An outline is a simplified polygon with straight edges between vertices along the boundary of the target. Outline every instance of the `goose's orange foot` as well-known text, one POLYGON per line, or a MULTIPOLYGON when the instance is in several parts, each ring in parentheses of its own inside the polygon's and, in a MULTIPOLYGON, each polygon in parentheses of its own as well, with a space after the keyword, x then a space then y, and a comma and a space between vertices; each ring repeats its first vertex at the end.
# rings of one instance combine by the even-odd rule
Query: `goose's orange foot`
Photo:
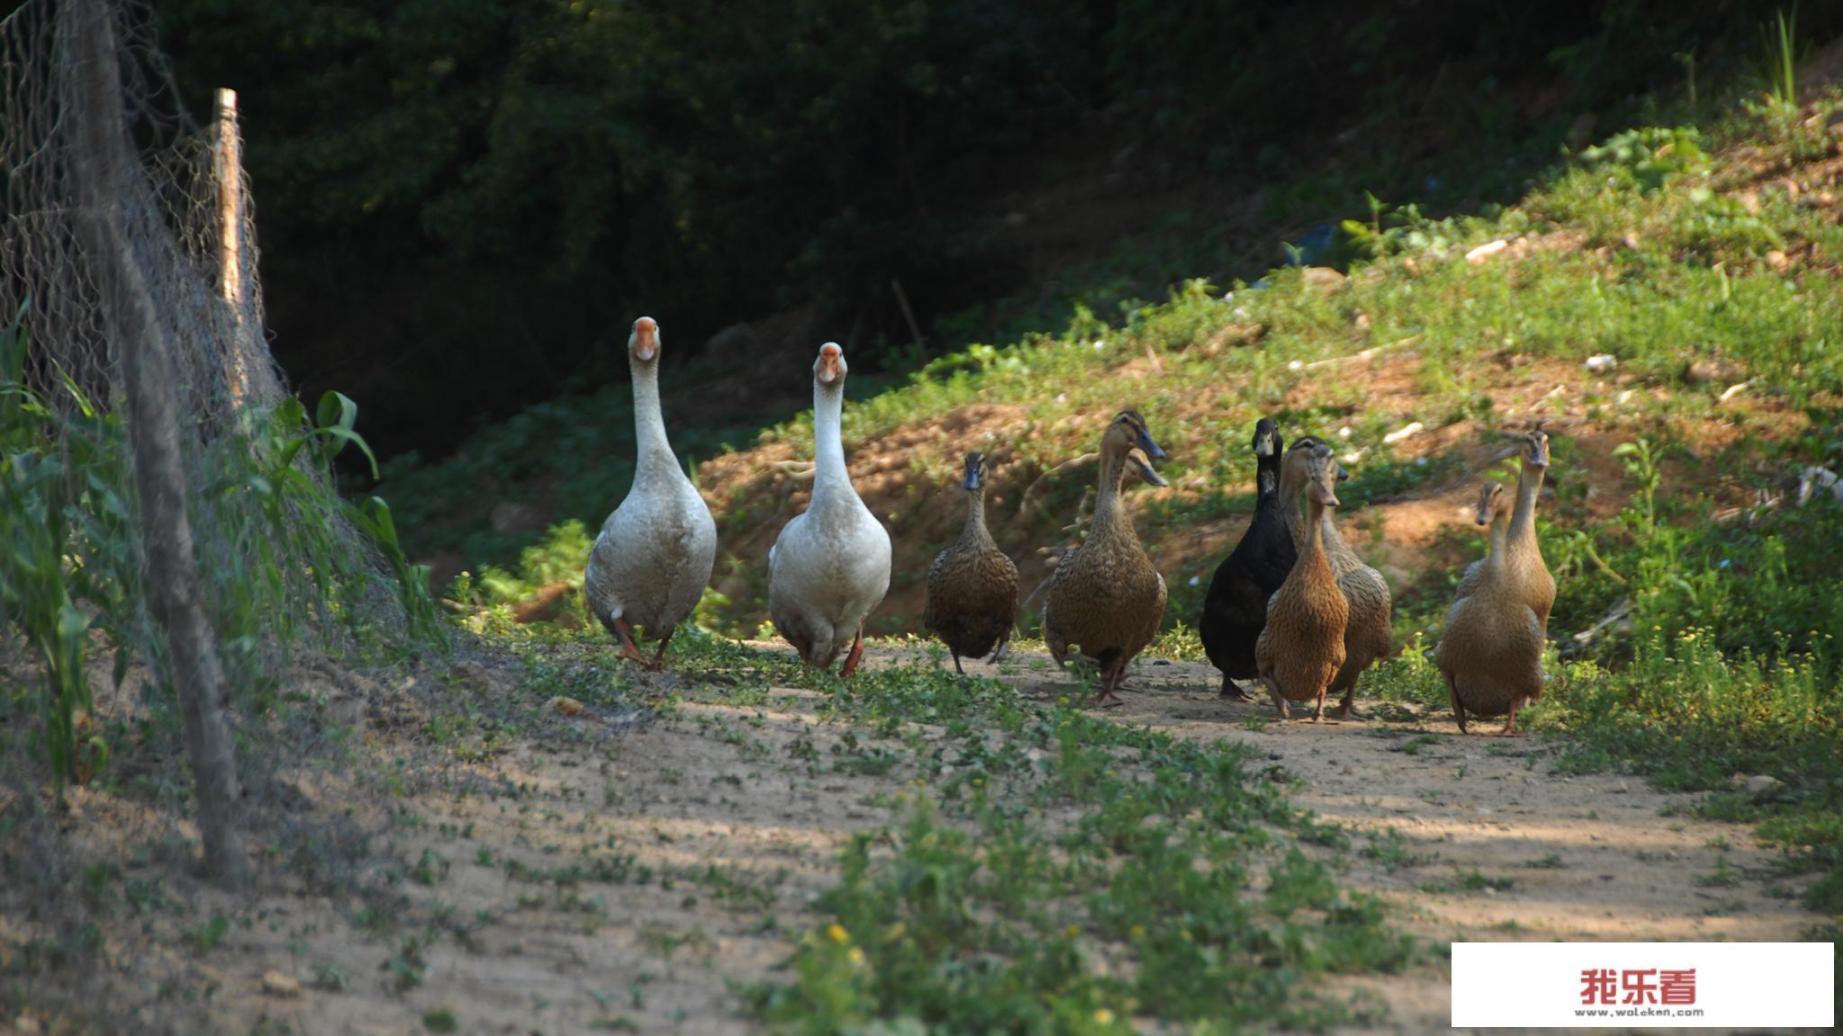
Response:
POLYGON ((652 671, 658 671, 664 668, 664 660, 669 643, 676 631, 675 627, 666 631, 658 646, 655 655, 646 663, 646 668, 652 671))
POLYGON ((855 673, 861 661, 863 646, 862 626, 857 631, 852 646, 840 671, 840 678, 849 678, 855 673))
POLYGON ((622 657, 638 663, 645 668, 657 668, 648 658, 641 653, 634 642, 632 628, 625 619, 617 618, 612 621, 611 626, 622 645, 622 657))

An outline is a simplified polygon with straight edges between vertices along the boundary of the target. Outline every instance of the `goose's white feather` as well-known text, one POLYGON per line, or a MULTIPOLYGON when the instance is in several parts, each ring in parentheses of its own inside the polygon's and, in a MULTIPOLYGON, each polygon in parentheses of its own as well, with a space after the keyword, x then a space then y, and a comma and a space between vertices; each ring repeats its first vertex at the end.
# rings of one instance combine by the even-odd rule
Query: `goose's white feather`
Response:
POLYGON ((651 319, 642 317, 628 346, 634 379, 634 411, 638 452, 633 483, 627 495, 605 521, 593 547, 585 573, 585 589, 592 611, 606 623, 620 618, 656 637, 666 636, 693 611, 709 581, 716 553, 716 527, 708 507, 678 462, 666 437, 657 383, 657 338, 652 338, 652 357, 643 360, 634 350, 651 319))
POLYGON ((807 662, 823 667, 829 665, 852 642, 868 616, 887 594, 890 578, 891 546, 888 532, 859 497, 850 480, 843 453, 841 424, 845 367, 841 350, 829 342, 815 365, 815 466, 813 495, 806 511, 787 522, 769 552, 771 617, 783 636, 802 650, 807 662), (828 383, 820 373, 831 349, 837 375, 828 383))

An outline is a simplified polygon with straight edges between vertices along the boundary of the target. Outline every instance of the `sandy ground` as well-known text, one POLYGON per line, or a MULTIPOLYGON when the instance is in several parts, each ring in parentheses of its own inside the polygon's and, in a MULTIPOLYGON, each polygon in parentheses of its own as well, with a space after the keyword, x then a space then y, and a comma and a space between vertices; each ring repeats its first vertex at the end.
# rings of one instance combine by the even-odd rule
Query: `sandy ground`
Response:
MULTIPOLYGON (((745 984, 784 977, 796 941, 819 924, 813 898, 835 880, 837 855, 853 834, 891 820, 885 797, 914 780, 905 764, 877 777, 836 775, 801 760, 829 756, 847 728, 815 723, 810 694, 776 690, 760 709, 703 704, 684 686, 690 703, 648 725, 563 751, 528 741, 473 767, 466 791, 414 795, 401 802, 393 839, 399 858, 427 864, 402 880, 424 906, 362 930, 326 900, 273 896, 253 905, 211 960, 219 983, 214 1014, 230 1032, 418 1034, 447 1011, 459 1033, 731 1033, 757 1030, 743 1010, 745 984), (414 983, 398 981, 407 966, 426 965, 414 983), (435 915, 441 935, 417 946, 435 915)), ((1690 800, 1621 776, 1564 777, 1549 772, 1554 747, 1539 740, 1460 735, 1446 717, 1260 725, 1270 708, 1218 701, 1208 666, 1141 662, 1112 718, 1190 738, 1246 741, 1266 753, 1276 779, 1297 778, 1296 801, 1351 830, 1343 881, 1381 894, 1399 908, 1399 924, 1429 940, 1790 940, 1821 919, 1802 910, 1747 827, 1690 818, 1690 800), (1399 834, 1399 852, 1378 860, 1358 851, 1389 829, 1399 834), (1734 885, 1703 884, 1723 860, 1734 885)), ((1447 972, 1429 964, 1400 977, 1336 980, 1337 988, 1372 989, 1392 1010, 1383 1032, 1420 1033, 1447 1029, 1447 972)), ((1013 680, 1027 695, 1068 692, 1072 684, 1027 655, 969 669, 1013 680)), ((883 664, 901 652, 874 652, 870 664, 883 664)))
MULTIPOLYGON (((1205 664, 1141 664, 1115 717, 1185 737, 1236 740, 1260 746, 1274 763, 1304 782, 1294 801, 1353 831, 1356 846, 1368 845, 1367 833, 1395 832, 1412 864, 1390 870, 1356 852, 1348 857, 1347 885, 1380 893, 1399 906, 1406 929, 1433 941, 1793 941, 1824 918, 1801 908, 1793 884, 1776 879, 1778 850, 1757 844, 1749 827, 1688 816, 1696 797, 1656 791, 1638 778, 1615 775, 1563 776, 1550 772, 1556 746, 1535 738, 1501 738, 1480 734, 1501 724, 1473 723, 1471 735, 1461 735, 1448 713, 1382 721, 1396 710, 1358 701, 1370 718, 1334 723, 1270 722, 1258 731, 1241 726, 1253 716, 1273 718, 1272 706, 1224 702, 1214 693, 1217 672, 1205 664), (1465 889, 1464 878, 1510 880, 1508 888, 1465 889), (1706 885, 1722 860, 1736 884, 1706 885)), ((1385 981, 1361 980, 1391 1006, 1394 1032, 1413 1033, 1449 1029, 1447 970, 1427 968, 1385 981)))

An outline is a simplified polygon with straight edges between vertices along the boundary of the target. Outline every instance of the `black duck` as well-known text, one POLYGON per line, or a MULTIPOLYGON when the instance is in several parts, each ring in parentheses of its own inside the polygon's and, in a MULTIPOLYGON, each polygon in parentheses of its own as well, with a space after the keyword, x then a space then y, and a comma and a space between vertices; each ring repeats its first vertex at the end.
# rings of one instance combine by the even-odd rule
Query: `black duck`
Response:
POLYGON ((1234 681, 1258 677, 1254 647, 1266 622, 1267 602, 1285 580, 1298 555, 1279 501, 1279 479, 1284 443, 1274 420, 1263 418, 1257 423, 1252 444, 1257 463, 1257 498, 1252 521, 1235 548, 1217 568, 1208 587, 1197 629, 1209 660, 1222 674, 1221 695, 1247 701, 1253 698, 1234 681))

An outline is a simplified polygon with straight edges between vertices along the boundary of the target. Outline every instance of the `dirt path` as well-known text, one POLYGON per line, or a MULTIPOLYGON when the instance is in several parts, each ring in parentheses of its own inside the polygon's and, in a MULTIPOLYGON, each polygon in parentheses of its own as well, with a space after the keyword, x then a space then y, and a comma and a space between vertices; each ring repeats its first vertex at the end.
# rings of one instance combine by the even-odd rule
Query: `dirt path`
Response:
MULTIPOLYGON (((1373 718, 1315 725, 1307 722, 1260 723, 1273 717, 1272 706, 1224 702, 1213 693, 1218 674, 1205 664, 1157 663, 1137 667, 1116 718, 1186 737, 1235 740, 1255 745, 1299 783, 1293 800, 1356 833, 1345 881, 1379 893, 1400 906, 1406 928, 1433 941, 1793 941, 1824 919, 1800 907, 1797 886, 1777 878, 1777 850, 1757 844, 1750 827, 1692 817, 1693 796, 1658 792, 1639 778, 1614 775, 1562 776, 1550 771, 1558 749, 1537 739, 1463 735, 1446 713, 1395 721, 1373 718)), ((1432 968, 1370 986, 1390 1004, 1397 1032, 1446 1030, 1449 1008, 1447 971, 1432 968)))
POLYGON ((459 1032, 545 1034, 589 1032, 727 1033, 751 1031, 739 985, 770 979, 792 954, 795 941, 818 923, 811 901, 836 880, 836 859, 852 834, 888 820, 886 810, 865 805, 867 788, 830 774, 808 776, 798 744, 826 753, 842 731, 816 728, 809 692, 777 690, 772 710, 690 702, 640 729, 613 735, 587 755, 527 743, 477 769, 486 794, 420 796, 410 804, 419 819, 396 853, 406 860, 438 859, 428 886, 460 914, 464 937, 438 937, 416 953, 425 969, 413 986, 397 978, 408 928, 360 940, 326 902, 311 904, 278 929, 245 933, 236 967, 223 981, 246 993, 261 990, 263 973, 277 968, 309 986, 299 997, 245 996, 238 1005, 249 1026, 282 1021, 305 1033, 405 1034, 426 1032, 431 1013, 450 1012, 459 1032), (344 980, 314 984, 331 970, 344 980))
MULTIPOLYGON (((784 979, 795 943, 821 924, 813 900, 836 880, 838 854, 854 834, 892 821, 895 795, 915 779, 907 762, 841 775, 831 763, 866 733, 815 721, 812 693, 774 688, 756 705, 713 704, 682 686, 686 704, 646 726, 563 751, 527 742, 470 767, 447 791, 409 796, 393 830, 404 885, 422 905, 400 918, 361 916, 359 929, 324 900, 301 897, 259 903, 216 956, 226 1031, 405 1033, 746 1032, 756 1028, 743 1011, 747 983, 784 979)), ((1207 666, 1157 662, 1136 667, 1116 721, 1151 726, 1179 737, 1243 741, 1266 753, 1273 779, 1294 781, 1294 801, 1351 830, 1342 881, 1383 895, 1400 908, 1400 924, 1436 944, 1461 939, 1572 940, 1791 939, 1820 919, 1801 910, 1746 827, 1690 818, 1690 797, 1657 793, 1635 778, 1551 774, 1552 747, 1538 740, 1461 736, 1447 719, 1271 724, 1269 708, 1217 701, 1207 666)), ((1447 975, 1432 964, 1401 976, 1338 983, 1373 990, 1392 1010, 1384 1031, 1415 1033, 1447 1028, 1447 975)), ((1008 679, 1029 695, 1057 695, 1073 685, 1028 654, 971 670, 1008 679)), ((874 651, 873 666, 915 652, 874 651)))

